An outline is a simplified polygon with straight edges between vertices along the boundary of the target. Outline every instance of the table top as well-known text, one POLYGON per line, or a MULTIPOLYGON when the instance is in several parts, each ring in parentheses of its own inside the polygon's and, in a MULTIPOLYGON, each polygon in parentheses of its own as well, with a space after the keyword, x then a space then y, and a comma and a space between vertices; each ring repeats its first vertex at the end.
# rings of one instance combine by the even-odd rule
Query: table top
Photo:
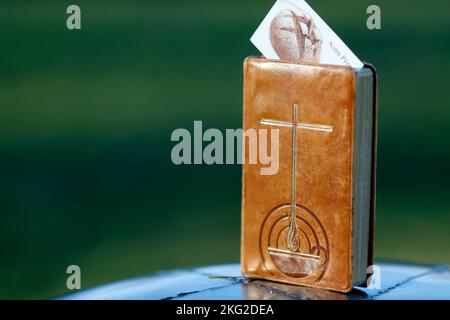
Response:
POLYGON ((291 285, 261 280, 249 280, 242 277, 239 264, 228 264, 160 272, 150 275, 116 282, 80 291, 59 298, 71 300, 110 299, 157 300, 161 299, 168 300, 248 300, 311 299, 315 300, 320 299, 346 300, 351 299, 450 299, 450 270, 449 266, 429 265, 422 265, 393 262, 384 262, 375 264, 379 267, 380 281, 378 288, 371 289, 356 287, 349 293, 345 294, 324 290, 291 285))

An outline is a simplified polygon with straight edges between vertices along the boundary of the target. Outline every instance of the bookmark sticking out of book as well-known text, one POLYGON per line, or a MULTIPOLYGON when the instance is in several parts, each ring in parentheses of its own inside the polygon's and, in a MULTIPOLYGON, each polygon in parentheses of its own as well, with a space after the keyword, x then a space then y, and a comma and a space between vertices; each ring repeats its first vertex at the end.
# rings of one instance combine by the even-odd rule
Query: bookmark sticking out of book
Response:
POLYGON ((244 276, 349 293, 354 286, 367 284, 369 266, 373 264, 377 119, 377 79, 375 67, 364 65, 312 9, 302 0, 278 0, 253 36, 252 41, 267 58, 246 58, 244 65, 244 130, 278 130, 279 140, 277 145, 280 165, 277 173, 272 175, 260 175, 263 163, 249 164, 249 140, 244 138, 242 210, 241 267, 244 276))
POLYGON ((295 62, 305 62, 349 66, 355 69, 359 69, 363 68, 363 64, 336 34, 304 0, 278 0, 264 19, 250 40, 261 52, 267 59, 280 59, 295 62))

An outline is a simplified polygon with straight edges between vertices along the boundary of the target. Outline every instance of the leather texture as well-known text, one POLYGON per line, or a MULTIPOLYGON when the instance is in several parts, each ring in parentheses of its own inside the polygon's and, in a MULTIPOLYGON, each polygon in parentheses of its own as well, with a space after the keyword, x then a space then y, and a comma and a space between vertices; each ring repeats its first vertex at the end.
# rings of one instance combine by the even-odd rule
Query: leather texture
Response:
MULTIPOLYGON (((260 163, 250 165, 248 139, 244 139, 244 152, 242 205, 241 269, 246 276, 343 292, 349 292, 352 287, 352 204, 354 107, 355 91, 355 75, 352 68, 319 64, 292 63, 287 61, 250 57, 244 61, 244 99, 243 122, 244 132, 249 129, 267 129, 270 142, 271 129, 279 129, 279 171, 274 175, 261 175, 261 169, 268 166, 260 163), (292 135, 296 126, 296 137, 292 135)), ((374 215, 374 206, 372 206, 372 223, 374 215)), ((368 261, 372 261, 372 249, 368 261)), ((373 242, 373 230, 370 237, 373 242)))

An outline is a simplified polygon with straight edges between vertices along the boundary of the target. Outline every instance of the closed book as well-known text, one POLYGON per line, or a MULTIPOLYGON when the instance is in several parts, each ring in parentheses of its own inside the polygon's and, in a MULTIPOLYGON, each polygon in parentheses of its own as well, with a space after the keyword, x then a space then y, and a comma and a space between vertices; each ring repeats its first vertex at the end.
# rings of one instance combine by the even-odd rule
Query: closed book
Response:
POLYGON ((376 136, 376 70, 368 64, 363 69, 353 69, 349 67, 318 64, 294 63, 286 61, 251 57, 244 61, 244 107, 243 111, 244 149, 243 167, 241 267, 245 276, 344 292, 350 291, 353 286, 366 284, 368 266, 372 265, 375 200, 376 136), (267 163, 251 161, 251 130, 265 132, 269 142, 274 134, 278 140, 277 146, 269 143, 267 153, 278 154, 276 170, 267 173, 267 163))

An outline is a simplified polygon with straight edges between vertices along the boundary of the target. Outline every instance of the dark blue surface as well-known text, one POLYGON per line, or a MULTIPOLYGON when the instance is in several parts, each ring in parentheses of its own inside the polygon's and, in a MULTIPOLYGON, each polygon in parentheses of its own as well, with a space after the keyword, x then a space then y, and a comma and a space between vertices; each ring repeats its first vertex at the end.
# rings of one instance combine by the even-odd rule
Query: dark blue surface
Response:
POLYGON ((348 294, 343 294, 324 290, 295 286, 260 280, 247 280, 242 278, 239 264, 231 264, 161 272, 153 275, 121 281, 77 292, 60 298, 69 300, 76 299, 166 299, 171 300, 184 299, 237 300, 260 299, 335 299, 339 300, 356 299, 450 299, 450 269, 445 266, 430 266, 396 263, 380 263, 381 285, 379 289, 356 288, 348 294))

